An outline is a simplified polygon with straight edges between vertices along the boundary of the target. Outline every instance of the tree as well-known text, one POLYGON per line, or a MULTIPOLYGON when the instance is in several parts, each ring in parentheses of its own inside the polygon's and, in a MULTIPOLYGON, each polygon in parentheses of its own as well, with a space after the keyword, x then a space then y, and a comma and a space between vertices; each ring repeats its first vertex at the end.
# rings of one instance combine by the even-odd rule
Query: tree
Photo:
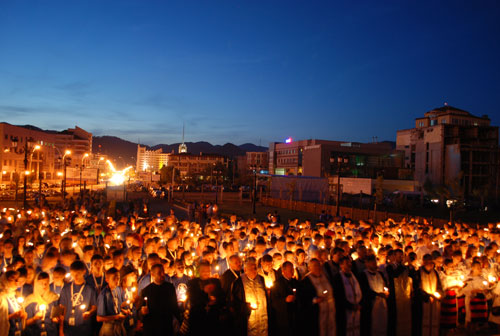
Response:
POLYGON ((174 182, 176 183, 180 183, 181 181, 180 174, 179 170, 176 169, 172 166, 165 166, 164 164, 160 170, 160 183, 163 184, 167 184, 172 183, 172 172, 174 172, 174 182))
POLYGON ((471 195, 475 197, 480 199, 480 209, 483 210, 484 208, 485 199, 488 199, 490 193, 490 189, 488 185, 480 185, 482 186, 478 186, 472 190, 471 195))

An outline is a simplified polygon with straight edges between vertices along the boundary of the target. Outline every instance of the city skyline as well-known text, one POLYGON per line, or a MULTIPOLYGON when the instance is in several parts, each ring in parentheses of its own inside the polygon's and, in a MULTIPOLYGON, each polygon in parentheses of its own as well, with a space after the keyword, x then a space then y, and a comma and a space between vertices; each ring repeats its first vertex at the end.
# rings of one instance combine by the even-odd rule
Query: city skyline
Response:
POLYGON ((396 2, 343 4, 334 2, 303 3, 231 2, 206 3, 121 1, 104 3, 96 1, 1 2, 0 5, 0 114, 1 120, 16 125, 30 124, 45 129, 63 130, 77 125, 97 136, 109 135, 149 145, 181 142, 183 122, 186 126, 186 142, 206 141, 213 144, 236 143, 267 144, 290 137, 297 139, 320 138, 334 140, 368 142, 375 136, 380 140, 395 141, 397 130, 412 128, 415 118, 446 103, 476 115, 488 114, 494 126, 500 124, 500 117, 494 100, 500 89, 500 46, 496 38, 500 35, 500 6, 494 1, 476 3, 440 2, 400 3, 396 2))

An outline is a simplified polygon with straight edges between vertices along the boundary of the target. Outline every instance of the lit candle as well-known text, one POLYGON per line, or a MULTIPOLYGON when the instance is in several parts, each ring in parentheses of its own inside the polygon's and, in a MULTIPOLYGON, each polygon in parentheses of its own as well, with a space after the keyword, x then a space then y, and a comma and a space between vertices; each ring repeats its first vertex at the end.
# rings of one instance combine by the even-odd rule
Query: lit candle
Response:
POLYGON ((196 256, 195 252, 193 252, 191 253, 192 257, 195 257, 196 256))
POLYGON ((20 304, 22 304, 24 301, 24 297, 21 296, 17 298, 17 302, 20 304))
POLYGON ((193 276, 193 274, 192 270, 189 270, 188 272, 188 276, 191 277, 193 276))
POLYGON ((46 309, 46 305, 44 304, 40 304, 39 306, 39 310, 42 312, 44 312, 46 309))
POLYGON ((491 284, 492 283, 496 282, 496 277, 492 275, 490 275, 488 276, 488 280, 491 284))
POLYGON ((458 285, 459 287, 463 287, 464 286, 464 282, 462 281, 458 281, 458 285))
POLYGON ((68 279, 69 279, 71 275, 70 274, 69 272, 65 274, 65 278, 68 279))
POLYGON ((325 290, 323 291, 323 295, 325 295, 329 292, 326 290, 325 290))
POLYGON ((257 303, 253 302, 251 302, 250 305, 251 309, 256 310, 258 307, 257 303))
POLYGON ((293 288, 292 290, 295 295, 296 292, 296 288, 293 288))
POLYGON ((187 296, 185 292, 184 293, 180 293, 179 296, 179 301, 181 302, 185 302, 187 300, 187 296))
POLYGON ((384 292, 384 293, 389 294, 389 289, 386 287, 383 288, 384 292))
POLYGON ((270 289, 271 288, 273 287, 273 281, 270 279, 265 279, 265 284, 266 288, 270 289))
POLYGON ((83 305, 80 305, 80 308, 83 312, 86 308, 86 305, 85 304, 81 304, 83 305))
POLYGON ((440 299, 441 296, 438 292, 434 292, 433 296, 437 299, 440 299))
POLYGON ((136 287, 132 287, 131 291, 134 292, 136 292, 137 288, 136 287))

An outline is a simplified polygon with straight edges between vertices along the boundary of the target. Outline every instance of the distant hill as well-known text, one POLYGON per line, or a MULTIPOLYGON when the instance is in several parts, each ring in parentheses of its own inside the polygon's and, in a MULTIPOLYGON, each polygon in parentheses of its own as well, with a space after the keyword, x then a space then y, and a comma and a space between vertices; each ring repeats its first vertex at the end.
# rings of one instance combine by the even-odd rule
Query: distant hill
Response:
MULTIPOLYGON (((93 152, 105 154, 112 158, 120 165, 136 165, 137 144, 114 136, 93 136, 93 152)), ((201 141, 199 142, 186 142, 189 152, 193 154, 206 153, 223 155, 232 158, 242 155, 249 151, 262 152, 267 151, 268 148, 248 143, 238 146, 231 143, 227 143, 223 145, 213 145, 207 142, 201 141)), ((180 143, 172 144, 161 144, 150 147, 147 149, 157 149, 161 148, 164 153, 171 153, 173 150, 176 154, 180 143)))

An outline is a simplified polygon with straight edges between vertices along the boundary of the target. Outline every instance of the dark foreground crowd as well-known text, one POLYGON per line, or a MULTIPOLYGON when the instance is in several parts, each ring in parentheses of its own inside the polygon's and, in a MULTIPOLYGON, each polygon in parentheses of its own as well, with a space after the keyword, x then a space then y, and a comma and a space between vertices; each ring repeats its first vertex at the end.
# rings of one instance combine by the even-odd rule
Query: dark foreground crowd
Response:
POLYGON ((177 220, 174 215, 151 214, 146 203, 131 203, 121 210, 108 203, 101 193, 92 193, 57 205, 20 209, 0 208, 0 336, 39 335, 43 336, 138 335, 378 335, 443 335, 495 329, 500 322, 500 245, 500 223, 480 228, 457 224, 435 229, 425 222, 410 219, 399 222, 389 220, 378 223, 353 222, 345 219, 333 220, 324 216, 317 222, 291 220, 280 224, 279 216, 270 214, 263 220, 218 217, 216 207, 208 206, 210 215, 201 223, 177 220))

